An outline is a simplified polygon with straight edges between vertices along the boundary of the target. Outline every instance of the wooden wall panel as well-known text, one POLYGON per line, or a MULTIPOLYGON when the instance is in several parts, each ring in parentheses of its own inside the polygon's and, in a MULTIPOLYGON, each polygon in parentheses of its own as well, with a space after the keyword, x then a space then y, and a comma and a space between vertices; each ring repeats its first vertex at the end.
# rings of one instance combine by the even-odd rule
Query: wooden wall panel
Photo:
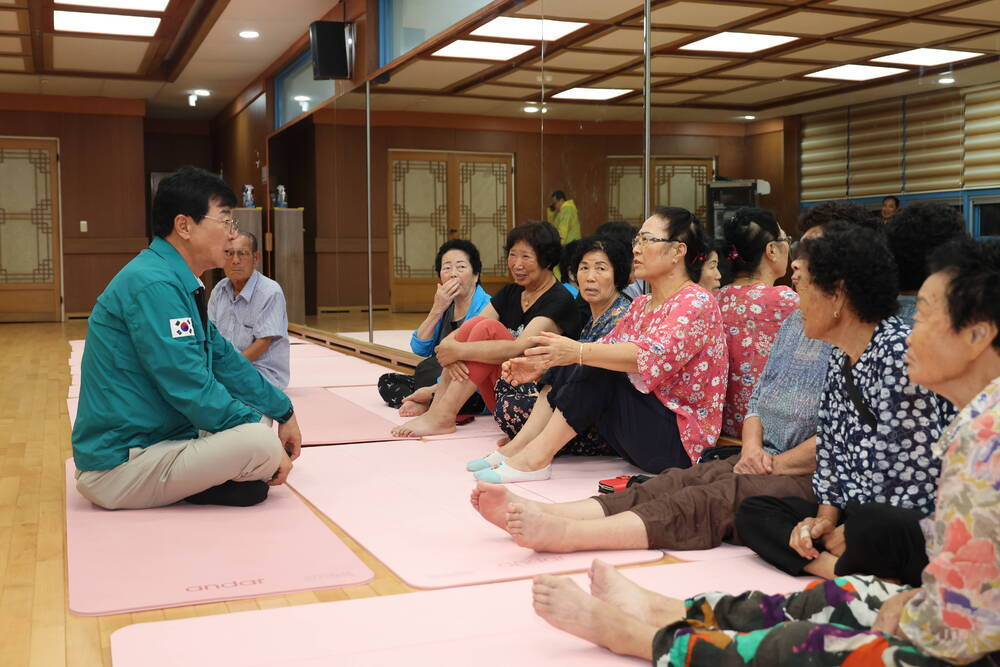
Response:
MULTIPOLYGON (((55 137, 60 140, 62 209, 62 237, 71 244, 71 239, 119 239, 146 236, 145 221, 143 119, 139 116, 106 115, 12 111, 0 111, 0 132, 9 136, 55 137), (79 232, 79 220, 88 220, 88 233, 79 232)), ((98 294, 131 256, 103 254, 64 256, 64 304, 66 312, 90 311, 98 294)), ((104 102, 113 107, 112 101, 104 102)))
POLYGON ((238 113, 215 126, 212 134, 214 170, 222 172, 224 178, 239 197, 244 184, 253 185, 256 204, 262 207, 269 197, 262 179, 262 167, 265 163, 265 150, 268 132, 272 129, 268 112, 266 94, 261 94, 238 113))
MULTIPOLYGON (((584 235, 593 232, 606 218, 606 156, 611 155, 640 155, 642 146, 640 134, 545 134, 517 131, 489 130, 467 130, 458 128, 382 126, 373 129, 373 237, 378 248, 386 247, 388 235, 387 176, 389 149, 515 153, 515 220, 542 219, 552 191, 560 188, 577 201, 584 235)), ((323 240, 316 256, 316 306, 359 306, 367 301, 367 254, 358 250, 356 240, 365 238, 364 127, 336 123, 336 118, 324 118, 324 123, 315 125, 316 171, 315 238, 323 240), (343 251, 330 252, 338 238, 350 239, 343 251)), ((723 136, 665 135, 654 137, 654 153, 661 155, 681 155, 695 157, 717 157, 721 173, 734 177, 744 176, 744 136, 727 134, 723 136)), ((389 256, 384 252, 373 253, 374 303, 389 303, 388 280, 389 256)), ((777 189, 781 184, 781 150, 774 153, 778 163, 767 175, 777 189)), ((281 174, 272 141, 272 171, 281 174)))

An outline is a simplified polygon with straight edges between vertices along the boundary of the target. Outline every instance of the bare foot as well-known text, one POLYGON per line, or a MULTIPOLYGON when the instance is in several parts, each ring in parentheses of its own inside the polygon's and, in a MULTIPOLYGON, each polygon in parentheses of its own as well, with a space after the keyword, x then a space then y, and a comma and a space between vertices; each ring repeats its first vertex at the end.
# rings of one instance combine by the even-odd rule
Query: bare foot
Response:
POLYGON ((395 428, 391 432, 394 437, 417 437, 427 435, 431 435, 451 433, 455 432, 456 428, 455 419, 453 415, 443 419, 434 413, 430 411, 395 428))
POLYGON ((511 502, 517 502, 523 505, 538 505, 539 503, 525 499, 510 492, 505 485, 478 481, 471 494, 470 501, 474 508, 486 519, 506 531, 507 527, 507 516, 511 502))
POLYGON ((410 400, 406 400, 402 404, 398 414, 403 417, 414 417, 422 415, 429 409, 429 405, 410 400))
POLYGON ((643 624, 607 603, 587 594, 571 578, 541 575, 534 578, 532 588, 533 606, 537 614, 552 626, 620 654, 651 658, 652 640, 656 628, 643 624))
POLYGON ((591 593, 597 598, 646 623, 657 627, 666 626, 684 618, 686 612, 684 602, 656 594, 639 586, 616 570, 613 566, 596 558, 588 572, 591 582, 591 593))
POLYGON ((566 534, 569 524, 573 520, 544 513, 539 507, 530 505, 519 498, 515 502, 511 502, 506 516, 506 529, 518 545, 542 552, 568 553, 576 549, 568 543, 566 534))
POLYGON ((503 436, 497 439, 495 444, 498 449, 502 447, 510 442, 510 438, 507 436, 503 436))

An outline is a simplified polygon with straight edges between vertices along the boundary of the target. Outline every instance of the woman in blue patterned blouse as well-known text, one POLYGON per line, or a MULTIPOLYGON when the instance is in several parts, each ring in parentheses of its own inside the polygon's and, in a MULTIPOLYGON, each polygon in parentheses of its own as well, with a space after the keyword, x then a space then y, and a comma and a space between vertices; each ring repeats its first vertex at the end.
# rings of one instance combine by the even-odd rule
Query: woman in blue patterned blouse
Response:
POLYGON ((841 571, 843 565, 886 578, 906 578, 921 569, 908 562, 912 552, 905 543, 907 535, 869 536, 866 553, 880 553, 877 562, 851 551, 851 512, 865 514, 873 503, 911 510, 916 517, 933 512, 940 463, 930 449, 956 411, 948 401, 908 380, 905 358, 910 327, 897 318, 897 270, 882 233, 835 222, 803 238, 798 258, 792 264, 806 335, 834 345, 818 415, 816 470, 812 478, 817 504, 798 498, 750 497, 742 503, 735 521, 742 541, 770 563, 795 576, 804 572, 827 578, 854 573, 841 571), (886 542, 877 550, 871 549, 871 541, 886 542))
MULTIPOLYGON (((612 330, 631 304, 631 299, 622 293, 630 275, 631 255, 629 249, 613 238, 593 236, 579 241, 573 257, 568 264, 569 273, 575 276, 580 292, 579 296, 589 307, 590 316, 579 337, 580 342, 594 342, 612 330)), ((531 367, 525 373, 512 370, 510 361, 503 365, 502 377, 497 384, 497 401, 494 419, 507 436, 498 443, 502 447, 483 458, 471 460, 466 468, 471 471, 482 470, 502 462, 505 458, 501 450, 508 440, 513 440, 528 420, 540 392, 548 392, 546 378, 541 375, 544 369, 531 367)), ((593 428, 570 440, 556 455, 616 455, 614 451, 593 428)))

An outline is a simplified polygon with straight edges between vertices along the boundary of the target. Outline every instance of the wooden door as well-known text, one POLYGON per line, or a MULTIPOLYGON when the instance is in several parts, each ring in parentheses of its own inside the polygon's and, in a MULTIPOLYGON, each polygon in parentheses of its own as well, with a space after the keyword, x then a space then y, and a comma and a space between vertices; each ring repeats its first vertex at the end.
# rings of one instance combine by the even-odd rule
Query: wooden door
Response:
MULTIPOLYGON (((653 177, 649 183, 652 206, 676 206, 688 209, 704 222, 707 214, 707 186, 713 180, 714 162, 711 158, 693 158, 653 156, 651 163, 653 177)), ((640 226, 643 221, 643 178, 641 157, 610 157, 608 165, 608 178, 607 182, 608 220, 625 221, 640 226)))
POLYGON ((61 321, 63 316, 62 301, 60 225, 59 218, 58 147, 56 139, 34 139, 0 138, 0 322, 17 322, 61 321))
POLYGON ((507 233, 513 224, 513 155, 498 154, 391 151, 389 160, 390 280, 390 301, 393 312, 424 312, 430 307, 438 278, 434 270, 434 256, 445 239, 460 238, 471 240, 479 249, 483 265, 481 280, 486 290, 492 294, 508 281, 505 255, 503 249, 507 233))

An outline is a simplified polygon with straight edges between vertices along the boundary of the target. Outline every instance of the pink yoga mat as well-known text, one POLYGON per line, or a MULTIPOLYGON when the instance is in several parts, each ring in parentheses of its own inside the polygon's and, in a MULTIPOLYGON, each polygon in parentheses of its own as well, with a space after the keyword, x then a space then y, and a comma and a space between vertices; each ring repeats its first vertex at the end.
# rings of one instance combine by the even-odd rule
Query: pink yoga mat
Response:
MULTIPOLYGON (((480 586, 352 600, 250 612, 132 625, 113 632, 111 639, 113 664, 117 667, 214 667, 219 664, 309 666, 333 665, 378 666, 399 663, 422 666, 474 665, 478 667, 643 665, 645 661, 622 657, 551 627, 533 612, 529 580, 480 586)), ((709 563, 674 564, 622 570, 627 576, 643 586, 674 597, 685 598, 711 590, 738 594, 751 587, 771 594, 802 589, 806 580, 792 578, 750 559, 728 562, 725 573, 709 563)), ((573 575, 586 591, 588 584, 585 575, 573 575)))
MULTIPOLYGON (((289 388, 286 392, 293 404, 305 446, 382 441, 392 439, 391 430, 394 424, 323 388, 313 387, 289 388)), ((366 387, 369 391, 375 388, 366 387)))
POLYGON ((381 366, 339 353, 332 352, 328 355, 297 357, 293 355, 290 359, 290 378, 289 387, 339 387, 365 385, 376 385, 380 376, 390 370, 381 366))
MULTIPOLYGON (((395 425, 400 425, 413 418, 399 416, 398 409, 387 406, 380 396, 376 387, 341 387, 329 389, 331 392, 348 400, 362 408, 383 418, 395 425)), ((489 436, 490 449, 494 448, 496 440, 504 435, 495 422, 491 415, 477 415, 473 422, 456 427, 455 433, 429 436, 423 436, 422 440, 447 440, 489 436)), ((484 455, 491 450, 487 449, 479 455, 484 455)))
MULTIPOLYGON (((403 442, 308 448, 303 453, 294 472, 293 487, 411 586, 422 588, 437 588, 523 578, 546 572, 563 572, 586 569, 595 552, 564 554, 539 553, 517 546, 506 532, 483 519, 468 503, 473 483, 471 474, 464 470, 464 460, 479 447, 466 441, 443 441, 427 443, 403 442)), ((634 550, 601 552, 601 557, 616 564, 648 562, 661 559, 659 551, 634 550)), ((524 490, 521 495, 543 502, 543 497, 524 490)))
POLYGON ((285 487, 273 487, 266 501, 249 509, 181 504, 156 509, 108 511, 94 506, 76 491, 72 459, 66 465, 67 526, 69 609, 77 615, 95 616, 367 583, 374 575, 357 557, 301 500, 285 487))
POLYGON ((290 359, 307 358, 312 358, 330 356, 345 356, 338 352, 326 347, 312 343, 307 343, 296 345, 293 349, 290 345, 290 359))

